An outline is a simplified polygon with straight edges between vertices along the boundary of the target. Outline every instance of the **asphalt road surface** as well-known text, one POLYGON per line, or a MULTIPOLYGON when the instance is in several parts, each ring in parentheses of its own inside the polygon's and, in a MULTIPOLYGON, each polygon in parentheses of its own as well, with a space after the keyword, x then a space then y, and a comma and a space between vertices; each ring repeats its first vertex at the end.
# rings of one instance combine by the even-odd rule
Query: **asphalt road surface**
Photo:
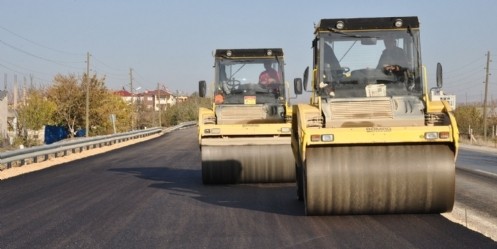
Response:
POLYGON ((170 133, 158 138, 102 154, 9 179, 0 182, 0 248, 235 248, 497 248, 497 243, 485 236, 452 222, 439 214, 421 215, 378 215, 305 217, 303 203, 296 200, 295 184, 260 184, 204 186, 201 181, 200 153, 196 138, 196 128, 189 128, 170 133))
POLYGON ((488 174, 497 177, 497 148, 490 148, 482 147, 467 145, 462 145, 460 150, 457 162, 457 167, 463 169, 470 169, 474 171, 487 173, 488 174))
POLYGON ((445 217, 454 218, 460 223, 491 237, 497 241, 497 149, 463 145, 459 151, 459 155, 456 164, 456 202, 453 211, 449 214, 444 214, 445 217))

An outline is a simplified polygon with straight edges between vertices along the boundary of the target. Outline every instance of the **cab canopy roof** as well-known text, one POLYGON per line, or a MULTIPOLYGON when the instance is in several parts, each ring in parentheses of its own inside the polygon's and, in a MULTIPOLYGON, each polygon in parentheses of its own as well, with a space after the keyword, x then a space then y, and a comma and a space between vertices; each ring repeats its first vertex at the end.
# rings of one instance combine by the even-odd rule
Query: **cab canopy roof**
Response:
POLYGON ((256 49, 217 49, 214 56, 219 57, 227 58, 234 57, 266 57, 283 56, 283 50, 280 48, 260 48, 256 49))
POLYGON ((316 34, 318 32, 334 30, 334 31, 347 30, 358 30, 381 29, 398 29, 415 28, 419 28, 419 24, 418 17, 414 16, 408 17, 385 17, 363 18, 351 18, 329 19, 321 19, 315 30, 316 34))

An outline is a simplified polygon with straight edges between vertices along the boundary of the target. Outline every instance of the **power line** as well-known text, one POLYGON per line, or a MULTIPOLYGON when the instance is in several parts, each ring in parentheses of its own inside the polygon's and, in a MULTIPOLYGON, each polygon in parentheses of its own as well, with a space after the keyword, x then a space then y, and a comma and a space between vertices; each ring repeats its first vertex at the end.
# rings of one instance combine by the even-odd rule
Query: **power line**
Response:
POLYGON ((18 34, 12 31, 7 29, 4 27, 0 26, 0 29, 2 29, 11 34, 28 42, 43 48, 51 50, 56 52, 71 55, 82 56, 85 54, 79 53, 74 53, 60 50, 49 47, 33 41, 18 34))
POLYGON ((0 66, 15 73, 17 73, 23 75, 25 74, 23 73, 18 71, 4 65, 0 63, 0 66))
POLYGON ((99 63, 94 63, 94 71, 95 73, 99 72, 105 76, 106 80, 111 80, 119 82, 125 82, 129 80, 128 74, 127 70, 118 69, 118 68, 112 66, 93 56, 94 61, 99 63), (104 66, 106 69, 101 68, 99 65, 104 66), (108 69, 110 69, 111 73, 110 74, 108 69))
POLYGON ((478 81, 481 81, 480 77, 481 78, 483 74, 483 70, 481 71, 477 71, 478 73, 474 73, 461 75, 456 77, 455 75, 450 76, 445 78, 448 82, 458 82, 463 81, 469 79, 478 79, 478 81), (479 73, 482 72, 481 76, 479 73))
POLYGON ((478 61, 484 58, 484 57, 479 56, 481 57, 476 58, 473 60, 457 68, 452 69, 445 72, 443 73, 450 73, 454 71, 459 71, 463 68, 465 68, 470 65, 473 64, 474 64, 478 61))
MULTIPOLYGON (((0 67, 2 67, 13 72, 26 77, 29 77, 30 75, 16 70, 8 67, 0 63, 0 67)), ((50 80, 48 80, 41 78, 35 76, 34 78, 38 79, 38 80, 46 82, 50 82, 50 80)))
POLYGON ((106 67, 113 70, 118 72, 127 73, 127 70, 119 69, 115 67, 111 66, 110 66, 102 61, 93 56, 93 59, 101 64, 106 67))
POLYGON ((91 70, 93 71, 97 74, 99 74, 104 75, 106 80, 110 80, 119 81, 125 82, 129 80, 129 79, 130 78, 123 75, 117 75, 105 73, 97 73, 99 72, 95 70, 91 70))
POLYGON ((25 67, 14 64, 3 60, 0 60, 2 62, 11 66, 22 69, 28 71, 39 74, 46 74, 42 72, 41 72, 25 67))
POLYGON ((70 68, 76 68, 74 67, 63 64, 66 63, 82 63, 80 62, 60 62, 42 57, 31 53, 16 47, 3 41, 4 40, 0 40, 0 43, 4 44, 4 45, 9 47, 15 50, 38 59, 53 63, 58 65, 70 68))
POLYGON ((446 79, 459 78, 467 76, 474 76, 475 74, 475 72, 479 72, 484 70, 484 68, 482 68, 482 65, 474 65, 474 66, 470 68, 466 68, 466 70, 461 70, 457 72, 453 73, 443 73, 447 76, 445 76, 446 79))
POLYGON ((134 69, 133 70, 136 76, 137 75, 142 81, 147 82, 148 80, 143 77, 143 76, 134 69))
POLYGON ((481 75, 476 74, 472 74, 470 75, 466 75, 453 79, 447 78, 446 83, 447 81, 447 85, 456 86, 467 85, 469 82, 470 86, 471 84, 475 85, 480 83, 482 79, 481 80, 481 75))

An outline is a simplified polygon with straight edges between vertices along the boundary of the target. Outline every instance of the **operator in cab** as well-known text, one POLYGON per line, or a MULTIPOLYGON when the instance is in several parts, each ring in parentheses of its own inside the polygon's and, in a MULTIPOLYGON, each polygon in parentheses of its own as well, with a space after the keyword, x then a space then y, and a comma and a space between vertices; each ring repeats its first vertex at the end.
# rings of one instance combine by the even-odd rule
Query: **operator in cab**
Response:
POLYGON ((269 61, 265 62, 264 61, 264 65, 265 71, 261 72, 259 76, 259 84, 263 85, 263 86, 275 83, 280 83, 280 79, 279 74, 273 67, 272 69, 272 63, 269 61))
POLYGON ((379 60, 377 68, 382 70, 386 73, 392 73, 397 74, 403 72, 408 66, 408 62, 407 57, 404 50, 396 45, 396 41, 394 37, 389 36, 384 39, 385 48, 379 60))

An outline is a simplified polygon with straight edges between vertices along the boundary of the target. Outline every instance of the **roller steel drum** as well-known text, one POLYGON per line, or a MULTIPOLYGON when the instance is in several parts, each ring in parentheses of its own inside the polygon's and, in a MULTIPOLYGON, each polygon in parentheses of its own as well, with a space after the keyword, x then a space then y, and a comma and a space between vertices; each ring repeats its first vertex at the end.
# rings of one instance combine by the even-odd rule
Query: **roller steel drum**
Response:
POLYGON ((455 183, 455 170, 454 153, 448 145, 436 144, 402 144, 397 145, 355 145, 327 147, 308 147, 304 169, 305 176, 303 180, 306 215, 347 214, 375 214, 398 213, 438 213, 451 211, 454 203, 455 183))
POLYGON ((215 146, 203 146, 201 151, 202 159, 202 178, 204 184, 220 184, 243 183, 265 183, 288 182, 295 182, 295 177, 294 158, 289 144, 285 145, 259 145, 215 146))

